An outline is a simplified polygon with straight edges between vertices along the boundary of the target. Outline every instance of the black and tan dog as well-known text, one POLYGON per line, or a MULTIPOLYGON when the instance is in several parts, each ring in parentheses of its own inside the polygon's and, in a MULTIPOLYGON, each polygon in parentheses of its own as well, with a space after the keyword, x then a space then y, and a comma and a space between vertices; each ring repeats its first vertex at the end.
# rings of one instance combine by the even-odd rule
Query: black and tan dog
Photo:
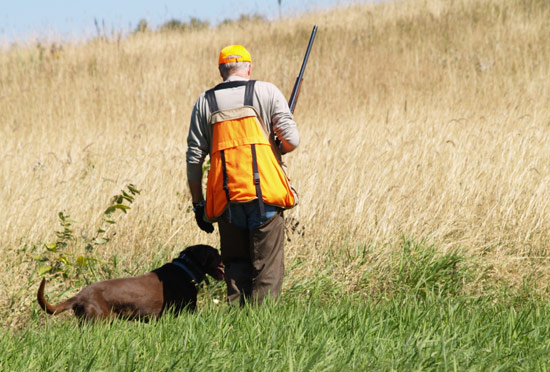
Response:
POLYGON ((216 249, 207 245, 197 245, 189 247, 180 253, 179 257, 157 269, 145 275, 107 280, 95 283, 86 287, 75 296, 57 305, 49 304, 44 297, 45 278, 41 283, 37 295, 38 303, 48 314, 56 314, 70 309, 74 310, 76 316, 84 320, 92 320, 113 317, 120 317, 130 319, 146 319, 152 317, 160 317, 165 310, 172 309, 176 314, 185 309, 194 310, 196 306, 198 287, 200 282, 206 279, 205 274, 208 274, 217 280, 223 279, 224 274, 220 255, 216 249))

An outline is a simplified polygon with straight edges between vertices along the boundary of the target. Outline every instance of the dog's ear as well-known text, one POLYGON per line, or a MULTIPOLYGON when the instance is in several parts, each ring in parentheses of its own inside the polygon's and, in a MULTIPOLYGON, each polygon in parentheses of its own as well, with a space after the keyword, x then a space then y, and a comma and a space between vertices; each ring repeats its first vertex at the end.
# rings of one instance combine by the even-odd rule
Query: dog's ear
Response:
POLYGON ((214 248, 210 246, 203 246, 205 247, 201 251, 201 264, 205 267, 212 263, 215 257, 216 252, 214 248))
POLYGON ((189 246, 184 252, 192 257, 198 265, 204 267, 208 264, 213 251, 216 251, 213 247, 206 245, 198 244, 200 245, 189 246))
POLYGON ((211 246, 204 246, 204 255, 202 256, 204 261, 202 265, 208 266, 206 265, 211 265, 215 263, 217 264, 221 259, 219 251, 215 248, 211 246))

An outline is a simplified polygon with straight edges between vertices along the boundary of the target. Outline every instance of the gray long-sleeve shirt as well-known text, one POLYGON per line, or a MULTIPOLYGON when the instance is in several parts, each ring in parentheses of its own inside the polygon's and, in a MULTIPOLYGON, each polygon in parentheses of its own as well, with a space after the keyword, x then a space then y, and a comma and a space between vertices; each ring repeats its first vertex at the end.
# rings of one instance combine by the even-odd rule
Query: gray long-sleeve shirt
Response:
MULTIPOLYGON (((274 132, 282 142, 282 147, 285 152, 291 151, 299 145, 299 134, 286 100, 280 90, 273 84, 257 80, 255 84, 253 105, 267 126, 270 133, 274 132)), ((209 123, 211 113, 204 93, 202 93, 195 103, 192 113, 187 141, 188 145, 186 156, 188 180, 197 181, 202 179, 202 164, 209 151, 210 136, 209 123)), ((215 90, 216 99, 220 110, 241 107, 244 101, 245 86, 215 90)), ((237 76, 230 76, 225 82, 248 79, 237 76)))

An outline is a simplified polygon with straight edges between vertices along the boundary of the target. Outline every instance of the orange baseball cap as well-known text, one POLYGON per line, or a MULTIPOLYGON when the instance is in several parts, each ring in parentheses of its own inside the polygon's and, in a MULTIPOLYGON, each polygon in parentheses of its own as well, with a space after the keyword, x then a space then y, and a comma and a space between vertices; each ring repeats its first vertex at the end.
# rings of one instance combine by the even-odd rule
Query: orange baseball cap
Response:
POLYGON ((227 63, 236 62, 251 62, 251 57, 248 51, 241 45, 231 45, 222 49, 219 56, 219 65, 227 63))

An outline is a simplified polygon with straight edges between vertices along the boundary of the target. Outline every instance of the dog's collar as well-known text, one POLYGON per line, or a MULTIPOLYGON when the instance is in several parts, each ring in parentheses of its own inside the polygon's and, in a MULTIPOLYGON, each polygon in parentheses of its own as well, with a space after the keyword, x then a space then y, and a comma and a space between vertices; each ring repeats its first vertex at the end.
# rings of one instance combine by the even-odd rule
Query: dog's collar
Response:
POLYGON ((174 259, 171 263, 176 266, 183 270, 190 280, 195 286, 199 287, 201 282, 204 280, 208 283, 208 279, 207 279, 204 271, 191 259, 184 254, 181 254, 178 258, 174 259))

